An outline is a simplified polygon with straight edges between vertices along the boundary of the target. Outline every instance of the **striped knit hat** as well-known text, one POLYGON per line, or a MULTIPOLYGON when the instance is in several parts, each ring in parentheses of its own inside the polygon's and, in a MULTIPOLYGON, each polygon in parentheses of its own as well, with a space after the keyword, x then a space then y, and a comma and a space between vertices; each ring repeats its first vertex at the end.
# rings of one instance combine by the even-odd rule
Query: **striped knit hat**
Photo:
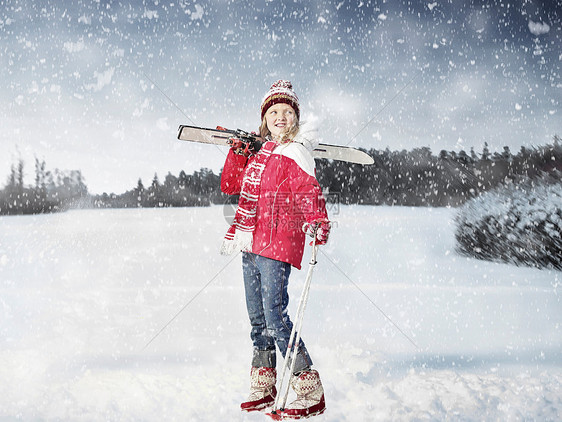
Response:
POLYGON ((273 84, 263 99, 261 109, 261 119, 263 120, 264 115, 271 106, 280 103, 284 103, 290 105, 295 111, 298 120, 300 119, 299 100, 293 89, 291 82, 287 80, 279 80, 273 84))

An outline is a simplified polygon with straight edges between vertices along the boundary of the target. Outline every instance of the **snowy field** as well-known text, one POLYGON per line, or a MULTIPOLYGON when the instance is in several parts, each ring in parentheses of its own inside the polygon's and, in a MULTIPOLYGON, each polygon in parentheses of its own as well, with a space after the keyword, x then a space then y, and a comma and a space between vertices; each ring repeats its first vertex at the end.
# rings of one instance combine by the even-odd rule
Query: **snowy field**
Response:
MULTIPOLYGON (((237 409, 248 393, 251 345, 242 284, 240 256, 223 258, 217 251, 227 226, 221 205, 208 208, 123 210, 87 210, 40 216, 0 217, 0 420, 36 421, 266 421, 264 414, 243 414, 237 409), (153 342, 145 346, 181 309, 185 308, 153 342)), ((562 419, 562 308, 560 300, 562 273, 479 261, 459 256, 454 249, 454 210, 343 206, 331 212, 336 225, 329 243, 320 252, 302 333, 325 385, 327 412, 314 421, 443 421, 523 420, 554 421, 562 419), (415 342, 417 348, 382 315, 381 309, 415 342)), ((296 308, 309 257, 306 252, 302 270, 291 275, 291 315, 296 308)))

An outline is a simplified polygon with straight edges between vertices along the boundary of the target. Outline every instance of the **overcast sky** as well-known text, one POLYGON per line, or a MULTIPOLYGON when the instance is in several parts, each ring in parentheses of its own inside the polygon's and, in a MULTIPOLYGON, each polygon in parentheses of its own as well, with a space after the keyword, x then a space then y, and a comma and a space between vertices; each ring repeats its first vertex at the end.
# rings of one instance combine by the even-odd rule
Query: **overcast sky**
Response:
POLYGON ((274 80, 290 78, 300 99, 302 119, 318 118, 322 141, 378 149, 410 149, 427 145, 436 154, 442 149, 480 152, 486 141, 492 150, 543 145, 562 132, 560 64, 562 60, 561 1, 549 1, 319 1, 125 1, 5 0, 0 2, 0 186, 4 186, 11 166, 21 157, 25 162, 26 184, 33 184, 35 157, 46 160, 47 169, 81 170, 91 193, 121 193, 136 186, 139 177, 148 186, 156 172, 162 182, 169 171, 176 175, 182 170, 190 173, 205 166, 219 172, 227 150, 182 142, 175 139, 179 123, 255 130, 258 126, 260 101, 274 80))

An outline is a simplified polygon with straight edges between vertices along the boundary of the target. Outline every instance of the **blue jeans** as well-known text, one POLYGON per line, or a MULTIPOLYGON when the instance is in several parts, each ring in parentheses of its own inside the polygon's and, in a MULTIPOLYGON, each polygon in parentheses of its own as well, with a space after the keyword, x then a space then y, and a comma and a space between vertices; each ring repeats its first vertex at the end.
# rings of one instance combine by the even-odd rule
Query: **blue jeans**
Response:
MULTIPOLYGON (((242 257, 247 309, 251 325, 251 338, 253 342, 254 352, 252 366, 260 367, 264 366, 271 367, 276 367, 275 348, 276 343, 283 357, 286 353, 293 325, 288 315, 287 310, 289 299, 287 287, 291 268, 290 264, 264 257, 248 252, 244 252, 242 257)), ((296 373, 309 368, 312 364, 311 359, 301 338, 299 344, 294 371, 296 373)))

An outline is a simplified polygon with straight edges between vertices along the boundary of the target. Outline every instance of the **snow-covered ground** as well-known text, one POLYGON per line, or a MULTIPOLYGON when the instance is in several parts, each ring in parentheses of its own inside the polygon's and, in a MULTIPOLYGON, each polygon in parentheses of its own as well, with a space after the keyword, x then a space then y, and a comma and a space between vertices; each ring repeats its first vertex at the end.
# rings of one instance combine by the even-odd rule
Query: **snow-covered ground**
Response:
MULTIPOLYGON (((251 346, 242 285, 240 257, 224 257, 216 253, 227 226, 220 205, 211 208, 73 211, 61 214, 0 218, 0 420, 177 421, 265 420, 264 414, 243 414, 238 409, 248 390, 251 346), (153 336, 169 322, 167 329, 146 347, 153 336)), ((328 245, 321 248, 302 333, 326 388, 327 412, 316 421, 457 420, 559 420, 562 416, 562 307, 560 301, 562 273, 472 260, 455 254, 452 218, 455 210, 343 206, 331 212, 336 225, 328 245), (384 317, 381 310, 415 342, 417 348, 384 317)), ((291 314, 296 308, 310 253, 305 254, 303 271, 294 271, 291 277, 291 314)))

